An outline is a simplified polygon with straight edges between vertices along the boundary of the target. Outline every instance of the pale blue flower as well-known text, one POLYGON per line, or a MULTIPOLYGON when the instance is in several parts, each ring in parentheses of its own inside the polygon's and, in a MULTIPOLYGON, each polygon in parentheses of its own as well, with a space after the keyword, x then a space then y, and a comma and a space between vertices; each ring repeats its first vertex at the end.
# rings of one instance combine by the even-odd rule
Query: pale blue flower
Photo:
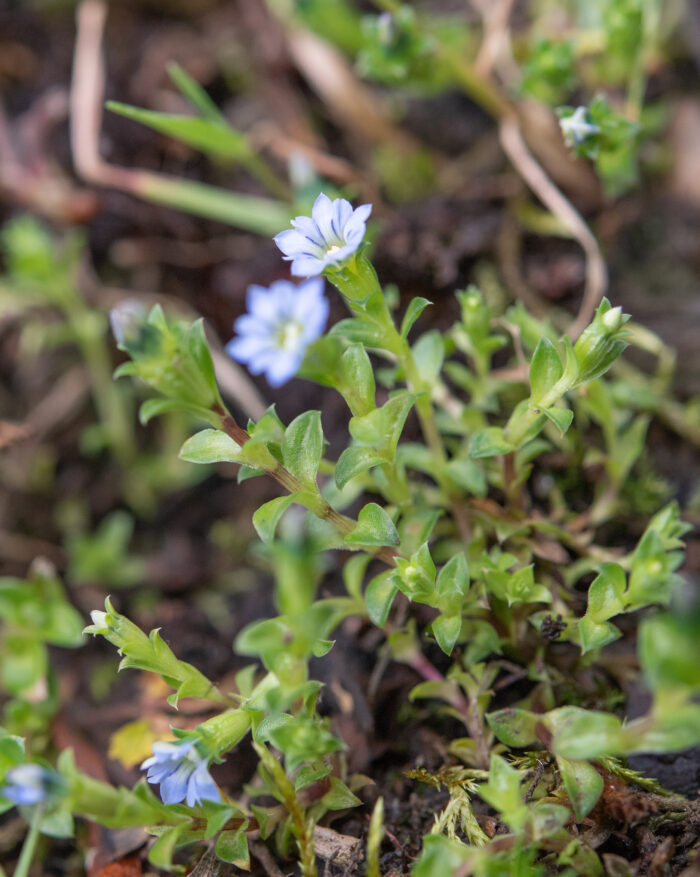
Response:
POLYGON ((329 306, 323 291, 323 279, 314 278, 301 283, 298 287, 286 280, 275 281, 269 288, 254 285, 248 289, 247 298, 248 313, 238 318, 234 324, 234 329, 238 334, 226 347, 227 353, 235 360, 246 364, 253 375, 264 373, 269 383, 275 387, 282 385, 297 373, 303 361, 306 348, 322 334, 328 317, 329 306))
POLYGON ((62 783, 59 775, 37 764, 20 764, 5 773, 5 783, 0 789, 0 795, 6 799, 17 805, 33 805, 45 801, 61 787, 62 783))
POLYGON ((585 106, 579 106, 572 114, 559 120, 559 124, 566 141, 573 145, 579 145, 585 141, 588 137, 600 133, 600 127, 588 121, 588 112, 585 106))
POLYGON ((174 804, 186 801, 187 806, 191 807, 205 800, 220 801, 220 794, 209 772, 209 758, 201 754, 197 747, 197 741, 185 739, 171 742, 161 741, 152 744, 153 756, 145 760, 141 766, 141 770, 147 770, 147 782, 154 784, 159 784, 161 797, 165 804, 174 804))
POLYGON ((352 204, 344 199, 332 200, 321 192, 312 207, 312 216, 297 216, 291 223, 293 228, 282 232, 275 236, 274 240, 286 259, 292 261, 291 272, 294 276, 308 277, 320 274, 327 268, 335 268, 357 251, 365 234, 367 217, 371 214, 372 204, 364 204, 353 210, 352 204))

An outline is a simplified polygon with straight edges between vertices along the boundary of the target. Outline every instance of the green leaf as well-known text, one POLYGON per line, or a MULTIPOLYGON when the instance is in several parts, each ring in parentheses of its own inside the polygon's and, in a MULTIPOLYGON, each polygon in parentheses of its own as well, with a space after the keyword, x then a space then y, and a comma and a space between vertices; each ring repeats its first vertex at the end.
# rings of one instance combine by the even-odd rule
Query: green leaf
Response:
POLYGON ((189 405, 177 399, 157 398, 152 398, 143 402, 139 410, 139 421, 145 426, 153 418, 167 412, 176 411, 184 411, 192 414, 208 422, 211 415, 210 409, 189 405))
POLYGON ((444 615, 440 615, 431 623, 431 629, 436 641, 443 652, 449 656, 454 648, 461 631, 462 623, 461 615, 448 616, 444 615))
POLYGON ((331 787, 321 800, 321 803, 330 810, 340 810, 354 807, 362 804, 362 801, 352 793, 348 787, 337 777, 331 776, 329 779, 331 787))
POLYGON ((471 460, 453 459, 446 465, 445 470, 446 474, 455 485, 461 489, 467 491, 475 496, 482 498, 486 496, 488 487, 485 474, 480 465, 471 460))
POLYGON ((602 792, 604 783, 601 775, 588 761, 577 759, 568 759, 557 755, 557 765, 577 820, 581 821, 593 808, 597 802, 602 792))
POLYGON ((598 622, 593 621, 590 617, 585 616, 578 621, 578 630, 581 648, 583 654, 603 647, 611 643, 620 638, 621 632, 615 625, 608 621, 598 622))
POLYGON ((401 325, 400 333, 402 338, 406 338, 415 322, 426 307, 434 304, 427 299, 422 297, 416 297, 411 300, 404 315, 401 325))
POLYGON ((282 516, 287 509, 295 500, 297 493, 290 494, 275 498, 267 502, 256 511, 253 516, 253 524, 259 537, 264 543, 268 544, 273 541, 277 526, 282 516))
POLYGON ((183 830, 183 826, 174 826, 168 828, 160 835, 151 848, 148 855, 149 862, 157 867, 170 870, 172 863, 172 858, 179 836, 183 830))
POLYGON ((683 616, 676 616, 665 613, 647 619, 640 624, 638 643, 639 655, 646 681, 654 692, 663 692, 687 688, 689 697, 700 691, 700 614, 696 613, 683 616))
POLYGON ((351 533, 346 536, 344 541, 349 545, 392 546, 398 545, 400 541, 398 532, 393 522, 385 510, 376 503, 369 503, 361 509, 358 518, 358 524, 351 533))
POLYGON ((565 807, 545 802, 541 802, 532 807, 528 814, 528 820, 533 839, 539 840, 551 837, 561 830, 571 818, 571 811, 565 807))
POLYGON ((341 364, 344 382, 348 388, 348 392, 359 399, 361 410, 355 411, 356 406, 352 406, 354 414, 367 414, 375 408, 375 382, 373 368, 364 345, 357 343, 351 345, 346 349, 341 358, 341 364))
POLYGON ((508 746, 515 747, 529 747, 537 741, 537 725, 541 717, 534 713, 518 708, 506 708, 486 714, 486 718, 489 726, 499 740, 508 746))
POLYGON ((187 144, 200 151, 215 157, 224 159, 245 160, 251 156, 252 151, 245 136, 228 125, 211 119, 166 113, 148 110, 115 101, 108 101, 106 105, 107 109, 146 126, 151 129, 187 144))
POLYGON ((371 557, 367 554, 356 553, 346 562, 343 568, 343 580, 348 594, 353 598, 360 600, 362 599, 362 583, 371 557))
POLYGON ((294 419, 287 428, 282 443, 282 452, 284 465, 291 473, 304 484, 315 485, 316 476, 323 454, 324 441, 321 423, 321 415, 319 411, 307 411, 294 419))
POLYGON ((504 758, 492 752, 491 758, 488 783, 481 785, 478 790, 480 797, 502 814, 505 821, 513 830, 517 829, 527 811, 523 804, 520 789, 522 774, 508 763, 504 758))
POLYGON ((414 360, 424 386, 431 386, 438 378, 444 361, 445 351, 443 336, 438 330, 432 330, 422 335, 415 344, 412 349, 414 360))
POLYGON ((331 335, 337 335, 353 343, 361 343, 369 347, 380 348, 384 346, 386 333, 382 327, 359 318, 346 318, 333 325, 329 331, 331 335))
POLYGON ((530 365, 530 374, 531 398, 533 406, 538 406, 541 400, 553 387, 562 376, 564 370, 558 353, 555 347, 548 338, 543 337, 539 340, 530 365))
POLYGON ((562 435, 565 434, 573 422, 574 414, 571 409, 563 407, 554 407, 550 408, 541 408, 537 410, 555 425, 562 435))
POLYGON ((452 557, 442 568, 437 578, 436 589, 438 597, 438 605, 441 611, 446 614, 455 614, 461 609, 462 599, 469 586, 469 571, 467 561, 464 554, 460 552, 452 557))
POLYGON ((341 489, 353 478, 365 471, 385 461, 371 448, 356 445, 352 445, 343 452, 337 462, 334 475, 337 486, 341 489))
POLYGON ((176 62, 170 62, 167 66, 168 75, 183 95, 203 117, 212 122, 216 122, 227 125, 228 123, 226 119, 201 85, 194 79, 176 62))
POLYGON ((241 447, 226 434, 220 430, 212 429, 206 429, 197 433, 185 442, 180 450, 179 457, 188 462, 199 464, 209 464, 221 462, 237 462, 241 454, 241 447))
POLYGON ((142 198, 237 227, 256 234, 271 236, 289 224, 292 212, 288 204, 270 199, 236 193, 214 186, 179 178, 145 173, 140 179, 136 193, 142 198))
POLYGON ((625 752, 624 739, 620 720, 614 716, 603 712, 588 711, 574 706, 553 711, 566 716, 555 733, 550 749, 557 755, 562 755, 567 758, 578 759, 595 758, 625 752))
POLYGON ((386 623, 392 605, 398 591, 398 587, 394 580, 392 571, 386 571, 373 578, 369 583, 365 591, 365 603, 370 620, 379 627, 383 627, 386 623))
POLYGON ((469 456, 473 459, 481 459, 507 453, 514 449, 512 445, 506 440, 503 429, 496 427, 489 427, 476 431, 472 436, 469 445, 469 456))
POLYGON ((588 595, 588 605, 586 615, 596 622, 603 622, 625 610, 624 597, 626 583, 624 571, 620 565, 612 562, 601 563, 599 574, 590 585, 588 595))
POLYGON ((460 873, 461 868, 473 858, 473 851, 461 841, 453 840, 443 835, 437 834, 427 834, 424 839, 421 854, 411 870, 412 877, 434 877, 452 875, 460 873))
POLYGON ((385 405, 361 417, 353 417, 349 424, 349 430, 354 439, 362 444, 380 447, 386 459, 392 461, 400 437, 407 417, 415 401, 415 395, 405 392, 401 392, 392 397, 385 405))
POLYGON ((244 870, 250 870, 250 860, 247 839, 244 826, 236 831, 223 831, 219 836, 216 843, 215 851, 217 856, 220 860, 233 865, 244 870))
POLYGON ((409 599, 434 605, 436 597, 435 590, 436 569, 427 543, 424 543, 409 559, 397 558, 397 566, 394 577, 400 589, 409 599))

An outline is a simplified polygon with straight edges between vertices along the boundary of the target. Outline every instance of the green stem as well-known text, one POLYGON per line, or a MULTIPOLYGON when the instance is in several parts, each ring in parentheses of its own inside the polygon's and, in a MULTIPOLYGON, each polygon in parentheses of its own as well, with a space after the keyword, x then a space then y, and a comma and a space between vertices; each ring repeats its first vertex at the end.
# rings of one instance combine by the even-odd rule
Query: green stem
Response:
POLYGON ((101 331, 94 322, 95 315, 80 302, 64 307, 64 313, 74 336, 89 375, 93 402, 99 419, 105 430, 112 449, 120 462, 125 463, 132 461, 135 455, 135 448, 130 427, 131 419, 125 410, 124 401, 120 388, 116 386, 112 378, 112 368, 101 331))
MULTIPOLYGON (((451 70, 455 80, 470 97, 494 118, 499 118, 512 111, 509 102, 497 86, 479 74, 473 65, 464 59, 460 49, 455 49, 436 39, 434 50, 436 57, 443 61, 451 70)), ((372 0, 377 7, 393 14, 399 14, 403 4, 397 0, 372 0)), ((417 26, 427 35, 427 30, 420 21, 417 26)))
POLYGON ((291 829, 297 842, 300 858, 300 868, 302 877, 317 877, 313 832, 313 821, 307 818, 292 783, 287 776, 278 760, 262 745, 255 745, 255 749, 259 756, 263 765, 272 778, 281 796, 283 803, 291 817, 291 829))
POLYGON ((40 803, 36 806, 31 820, 29 833, 27 835, 23 844, 19 859, 16 866, 13 877, 27 877, 34 855, 38 838, 40 833, 40 828, 45 811, 45 803, 40 803))
MULTIPOLYGON (((267 475, 275 480, 290 493, 304 493, 304 505, 318 518, 329 521, 343 536, 347 535, 357 526, 357 522, 333 509, 317 490, 313 493, 293 476, 286 468, 272 458, 270 453, 270 466, 261 466, 267 475)), ((212 411, 219 420, 220 428, 241 447, 250 439, 248 433, 239 426, 231 414, 221 404, 217 403, 212 407, 212 411)), ((395 566, 396 551, 384 546, 373 555, 390 566, 395 566)))

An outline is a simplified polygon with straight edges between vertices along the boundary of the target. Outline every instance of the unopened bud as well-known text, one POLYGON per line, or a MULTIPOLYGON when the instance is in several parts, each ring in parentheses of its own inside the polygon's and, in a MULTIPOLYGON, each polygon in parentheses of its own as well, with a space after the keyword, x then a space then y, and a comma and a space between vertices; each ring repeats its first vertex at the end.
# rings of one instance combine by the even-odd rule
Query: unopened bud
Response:
POLYGON ((607 311, 602 317, 602 325, 611 333, 618 331, 624 322, 622 309, 621 306, 617 306, 607 311))

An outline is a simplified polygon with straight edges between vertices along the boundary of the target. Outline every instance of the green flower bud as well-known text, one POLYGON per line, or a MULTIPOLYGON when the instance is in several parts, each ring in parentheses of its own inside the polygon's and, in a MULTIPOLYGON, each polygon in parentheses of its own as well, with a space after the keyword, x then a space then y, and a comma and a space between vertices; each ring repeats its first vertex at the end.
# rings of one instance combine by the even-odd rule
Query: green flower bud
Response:
POLYGON ((621 307, 612 308, 608 300, 604 298, 597 310, 592 322, 583 332, 574 346, 574 352, 580 368, 576 386, 587 383, 603 375, 627 346, 622 328, 629 319, 629 315, 623 313, 621 307))
POLYGON ((154 389, 176 404, 171 406, 201 412, 209 411, 213 406, 221 404, 212 362, 201 319, 190 325, 181 321, 169 323, 159 305, 155 306, 147 316, 138 303, 127 302, 110 312, 110 321, 119 348, 129 354, 131 361, 117 369, 116 376, 130 375, 139 377, 154 389))

